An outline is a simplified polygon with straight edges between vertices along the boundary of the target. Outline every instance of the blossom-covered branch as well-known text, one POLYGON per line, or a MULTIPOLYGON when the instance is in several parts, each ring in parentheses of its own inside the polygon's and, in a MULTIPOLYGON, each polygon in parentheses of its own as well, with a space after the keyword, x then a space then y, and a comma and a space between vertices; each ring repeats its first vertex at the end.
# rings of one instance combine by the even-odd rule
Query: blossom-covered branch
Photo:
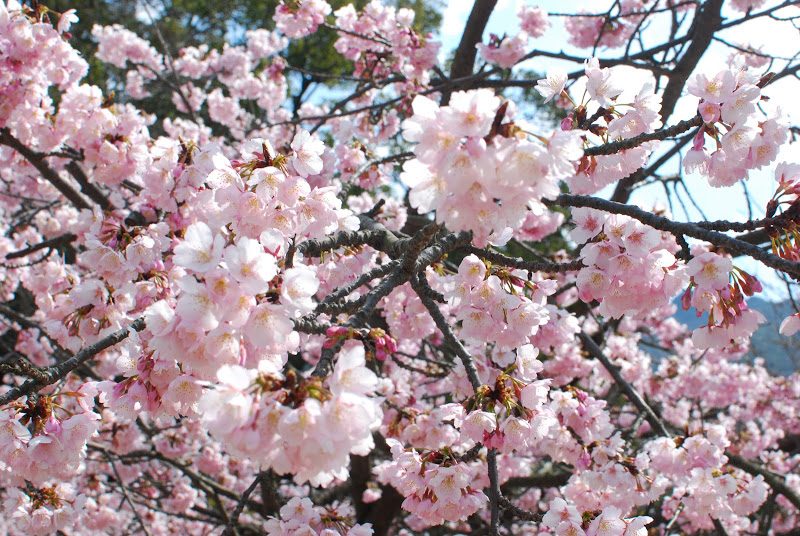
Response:
POLYGON ((756 307, 763 283, 747 270, 757 260, 784 279, 790 302, 800 275, 800 165, 794 162, 785 94, 797 85, 797 54, 756 42, 767 26, 777 35, 796 33, 792 2, 779 0, 615 1, 568 13, 549 13, 527 1, 512 15, 495 11, 495 0, 473 2, 453 51, 445 50, 432 26, 438 7, 425 3, 413 11, 372 0, 359 6, 318 0, 281 0, 270 13, 254 13, 233 0, 221 26, 212 9, 151 11, 135 25, 158 39, 156 46, 121 24, 93 25, 98 14, 0 0, 0 437, 0 532, 10 534, 315 534, 350 536, 441 533, 641 536, 647 532, 695 534, 785 533, 800 524, 797 373, 781 377, 754 355, 774 360, 781 352, 750 343, 771 329, 789 347, 800 330, 800 312, 773 323, 756 307), (747 221, 706 218, 708 202, 693 189, 701 182, 747 204, 747 221), (234 20, 236 42, 203 44, 204 35, 229 35, 234 20), (687 327, 677 308, 699 319, 687 327), (688 201, 701 217, 690 222, 688 201))

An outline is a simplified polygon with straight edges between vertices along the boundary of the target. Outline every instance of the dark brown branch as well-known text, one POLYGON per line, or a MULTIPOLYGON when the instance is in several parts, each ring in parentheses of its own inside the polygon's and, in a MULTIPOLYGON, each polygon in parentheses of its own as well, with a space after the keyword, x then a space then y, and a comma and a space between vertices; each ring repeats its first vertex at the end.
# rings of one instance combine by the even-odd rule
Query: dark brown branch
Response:
POLYGON ((687 80, 697 65, 700 59, 710 45, 713 36, 722 22, 721 11, 724 0, 706 0, 697 11, 688 34, 691 38, 691 42, 669 76, 669 80, 662 95, 661 117, 664 122, 670 117, 685 85, 687 80))
POLYGON ((400 264, 399 261, 393 261, 388 263, 378 266, 360 276, 352 282, 337 289, 323 299, 321 304, 331 304, 347 296, 360 287, 375 279, 386 275, 397 268, 400 264))
POLYGON ((107 451, 103 451, 112 470, 124 499, 129 505, 135 518, 139 524, 142 531, 146 536, 150 536, 150 531, 148 530, 148 526, 141 517, 132 499, 131 498, 113 459, 111 454, 107 451))
POLYGON ((77 162, 73 160, 68 163, 65 168, 79 184, 82 192, 95 202, 104 211, 113 211, 116 207, 110 201, 95 185, 90 182, 88 177, 84 171, 77 162))
POLYGON ((580 259, 564 263, 560 263, 543 260, 527 260, 520 258, 515 258, 509 257, 500 253, 481 249, 470 246, 464 248, 467 252, 483 258, 495 264, 535 272, 551 272, 558 273, 579 270, 583 265, 580 259))
POLYGON ((512 503, 509 499, 501 496, 499 502, 500 502, 500 506, 503 510, 507 510, 520 519, 530 521, 541 522, 543 516, 539 513, 529 511, 521 508, 512 503))
POLYGON ((560 487, 567 484, 572 474, 567 471, 560 471, 558 472, 546 472, 524 477, 512 477, 503 484, 503 488, 543 488, 560 487))
POLYGON ((402 504, 405 498, 391 486, 381 485, 381 497, 378 501, 369 504, 363 517, 358 520, 363 523, 371 523, 374 536, 386 536, 390 531, 393 522, 398 513, 400 513, 402 504))
POLYGON ((416 279, 411 281, 412 286, 434 321, 436 325, 442 333, 446 341, 453 349, 462 362, 471 385, 476 390, 480 387, 481 383, 471 355, 467 351, 461 342, 455 335, 437 305, 428 295, 426 289, 430 288, 424 279, 416 279))
POLYGON ((696 225, 705 229, 717 231, 729 231, 740 232, 753 231, 757 229, 770 227, 775 225, 780 226, 794 220, 800 216, 800 205, 792 205, 788 210, 776 216, 768 218, 750 220, 743 222, 733 222, 725 220, 704 221, 696 222, 696 225))
POLYGON ((280 499, 276 486, 278 479, 272 470, 262 472, 260 482, 260 493, 262 505, 261 512, 263 517, 268 517, 277 514, 281 506, 280 499))
POLYGON ((79 193, 72 188, 68 183, 63 180, 53 168, 49 166, 45 159, 45 156, 29 148, 12 135, 8 129, 4 128, 0 130, 0 145, 5 145, 12 148, 25 158, 28 162, 36 168, 42 176, 49 182, 78 209, 91 209, 91 207, 79 193))
MULTIPOLYGON (((224 497, 237 502, 241 497, 239 493, 223 486, 217 482, 202 474, 194 471, 188 466, 164 455, 155 450, 137 450, 126 454, 116 455, 121 462, 126 465, 153 460, 157 460, 176 469, 182 473, 207 494, 224 497)), ((106 448, 96 443, 89 442, 87 445, 89 449, 103 453, 106 452, 106 448)), ((247 500, 247 506, 256 511, 261 511, 261 505, 253 500, 247 500)))
POLYGON ((499 477, 497 463, 497 453, 496 449, 489 449, 487 456, 488 475, 490 482, 489 490, 490 512, 490 534, 494 536, 498 535, 501 501, 502 496, 499 483, 499 477))
POLYGON ((42 370, 43 376, 37 379, 31 379, 26 381, 21 385, 13 388, 0 396, 0 407, 13 401, 20 397, 34 392, 63 378, 70 372, 83 364, 101 352, 117 344, 127 338, 132 331, 140 331, 144 329, 145 323, 142 317, 132 322, 130 326, 122 329, 82 349, 70 358, 58 364, 42 370))
POLYGON ((661 129, 654 132, 645 133, 629 138, 585 149, 584 154, 588 156, 605 155, 609 155, 614 154, 622 150, 630 149, 639 146, 648 141, 661 140, 681 134, 694 127, 702 125, 702 119, 700 115, 697 115, 690 119, 682 121, 672 126, 661 129))
MULTIPOLYGON (((460 41, 455 53, 450 73, 450 79, 462 78, 472 74, 477 53, 476 45, 481 42, 483 33, 490 16, 498 0, 475 0, 460 41)), ((446 105, 449 101, 451 91, 447 90, 442 93, 441 106, 446 105)))
POLYGON ((78 238, 77 236, 71 233, 66 233, 41 242, 23 249, 9 253, 4 257, 8 260, 21 258, 46 248, 56 248, 59 246, 70 243, 78 238))
POLYGON ((313 316, 308 316, 300 318, 294 320, 294 329, 299 332, 314 334, 325 334, 330 325, 326 323, 322 323, 314 319, 313 316))
POLYGON ((721 522, 717 518, 713 517, 711 517, 713 525, 714 525, 717 536, 728 536, 728 534, 721 522))
MULTIPOLYGON (((395 288, 405 282, 398 269, 385 279, 364 297, 359 309, 357 313, 350 317, 345 325, 348 327, 360 327, 365 324, 369 315, 381 299, 387 295, 395 288)), ((323 348, 320 358, 311 374, 313 376, 325 378, 333 371, 333 359, 340 348, 342 344, 338 344, 328 348, 323 348)))
POLYGON ((634 188, 637 184, 645 180, 655 173, 663 165, 677 154, 695 136, 694 131, 677 139, 672 147, 652 164, 646 168, 642 168, 619 181, 616 186, 613 194, 610 200, 620 202, 626 202, 634 188))
POLYGON ((234 533, 239 517, 243 511, 246 503, 250 496, 261 482, 264 473, 259 473, 247 489, 243 493, 228 521, 226 526, 221 536, 229 536, 234 533))
POLYGON ((558 196, 555 203, 563 206, 584 207, 593 208, 611 213, 627 215, 653 228, 675 234, 680 234, 702 240, 724 248, 731 254, 746 255, 751 257, 774 269, 795 275, 800 275, 800 263, 787 260, 767 252, 758 247, 716 231, 705 229, 693 223, 676 222, 664 217, 643 210, 637 207, 588 196, 564 194, 558 196))
POLYGON ((645 417, 650 425, 661 435, 665 437, 672 437, 664 423, 661 419, 638 392, 622 377, 619 367, 615 366, 605 354, 592 337, 584 333, 579 333, 578 337, 589 355, 599 361, 612 377, 619 388, 625 393, 627 397, 645 417))
POLYGON ((318 256, 324 252, 344 247, 350 247, 364 245, 368 245, 394 258, 399 257, 403 252, 409 238, 401 238, 381 224, 366 216, 359 216, 361 227, 360 231, 344 231, 323 239, 308 240, 297 245, 296 250, 308 256, 318 256))

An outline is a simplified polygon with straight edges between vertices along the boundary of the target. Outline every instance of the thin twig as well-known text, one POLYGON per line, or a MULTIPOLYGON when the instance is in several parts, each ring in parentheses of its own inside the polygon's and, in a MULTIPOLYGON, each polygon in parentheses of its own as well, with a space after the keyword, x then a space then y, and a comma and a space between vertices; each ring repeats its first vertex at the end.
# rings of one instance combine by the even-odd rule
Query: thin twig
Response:
POLYGON ((236 532, 235 528, 239 518, 244 509, 246 503, 250 496, 261 482, 263 473, 259 473, 247 489, 243 493, 228 521, 227 525, 222 534, 222 536, 228 536, 236 532))
POLYGON ((117 481, 124 499, 129 505, 134 516, 140 525, 143 532, 146 536, 150 536, 150 533, 145 523, 139 514, 135 505, 131 498, 123 481, 116 467, 116 465, 110 453, 105 449, 103 452, 107 459, 117 481))

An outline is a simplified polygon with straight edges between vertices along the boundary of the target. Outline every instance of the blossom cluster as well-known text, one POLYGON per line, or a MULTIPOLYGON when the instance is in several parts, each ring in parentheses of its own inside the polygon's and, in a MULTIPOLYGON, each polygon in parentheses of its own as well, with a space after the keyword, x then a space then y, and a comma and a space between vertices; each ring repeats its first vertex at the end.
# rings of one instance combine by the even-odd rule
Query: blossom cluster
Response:
POLYGON ((60 483, 55 485, 38 488, 32 487, 25 491, 15 488, 10 490, 4 501, 5 517, 14 524, 14 530, 8 534, 17 535, 29 534, 36 536, 42 536, 70 529, 76 522, 86 501, 86 496, 77 493, 75 489, 69 484, 60 483))
MULTIPOLYGON (((643 168, 663 136, 661 98, 651 83, 629 87, 623 70, 592 57, 574 75, 552 70, 535 88, 564 115, 553 133, 499 87, 522 82, 510 74, 557 17, 529 4, 518 11, 520 32, 477 44, 483 68, 466 84, 444 78, 436 39, 413 30, 416 12, 372 1, 335 9, 325 0, 281 0, 273 17, 275 30, 249 29, 235 45, 185 47, 172 57, 120 25, 92 28, 98 59, 112 66, 125 103, 83 81, 89 65, 69 43, 76 14, 0 1, 0 346, 0 502, 0 532, 11 534, 211 533, 229 525, 267 534, 361 535, 396 532, 493 530, 492 511, 502 507, 509 533, 642 536, 652 531, 752 533, 787 532, 800 523, 797 507, 800 381, 770 375, 761 360, 744 361, 750 338, 764 318, 745 302, 762 288, 699 228, 708 246, 642 224, 651 219, 568 205, 574 194, 593 194, 643 168), (300 70, 284 54, 293 39, 315 44, 319 28, 336 33, 334 52, 353 65, 345 80, 357 87, 341 99, 285 100, 300 70), (175 113, 154 119, 131 103, 169 93, 175 113), (672 317, 682 289, 682 305, 707 317, 694 333, 672 317), (771 473, 786 475, 776 487, 771 473), (568 242, 563 223, 574 225, 568 242)), ((729 186, 772 161, 788 134, 778 115, 761 116, 766 78, 752 74, 765 64, 747 56, 713 77, 694 75, 686 89, 700 100, 697 136, 683 163, 717 186, 729 186)), ((583 14, 563 20, 572 43, 583 48, 621 47, 649 24, 651 13, 688 13, 694 4, 622 0, 607 15, 583 14)), ((762 220, 727 226, 766 230, 773 249, 757 257, 770 263, 799 260, 800 167, 784 162, 774 170, 778 186, 762 220)), ((787 336, 800 330, 800 315, 790 315, 779 328, 787 336)), ((735 10, 759 9, 763 0, 735 0, 735 10)), ((591 206, 619 207, 598 197, 591 206)))
POLYGON ((533 141, 513 122, 503 122, 512 110, 508 103, 504 103, 489 90, 482 89, 453 93, 448 106, 442 107, 426 96, 416 96, 413 102, 413 115, 403 122, 403 137, 414 144, 415 158, 404 164, 401 180, 410 188, 409 197, 411 206, 422 212, 435 211, 437 220, 453 230, 471 230, 474 234, 474 244, 482 246, 489 242, 500 244, 507 242, 531 212, 545 213, 541 200, 554 197, 558 192, 558 180, 571 176, 575 170, 571 161, 580 156, 580 138, 576 132, 557 132, 548 139, 533 141))
POLYGON ((483 262, 476 255, 469 255, 462 260, 454 280, 453 298, 451 302, 455 316, 462 321, 461 336, 466 339, 480 341, 494 341, 500 350, 510 350, 528 343, 530 337, 536 334, 539 327, 547 323, 549 319, 549 311, 545 308, 546 296, 556 290, 546 280, 537 284, 528 284, 517 274, 502 271, 498 276, 489 272, 483 262))
POLYGON ((270 467, 280 474, 291 473, 299 484, 308 481, 315 486, 326 486, 334 480, 346 478, 350 454, 367 455, 374 446, 371 432, 380 424, 381 410, 377 398, 372 397, 377 386, 377 376, 366 367, 363 346, 357 343, 342 350, 331 377, 326 385, 314 378, 304 379, 281 374, 277 367, 272 370, 263 365, 259 371, 243 369, 236 365, 225 365, 218 373, 219 384, 214 390, 204 393, 198 403, 203 422, 213 436, 219 439, 230 453, 257 462, 263 467, 270 467))
POLYGON ((411 82, 424 83, 429 77, 430 68, 434 65, 440 44, 428 36, 420 36, 412 30, 415 14, 413 10, 406 8, 397 9, 384 5, 377 0, 371 0, 359 13, 351 3, 339 9, 334 14, 336 27, 343 29, 333 47, 344 57, 355 63, 354 76, 386 76, 399 73, 411 82))
POLYGON ((351 520, 352 516, 336 509, 324 508, 316 506, 307 498, 294 497, 281 507, 278 517, 271 518, 266 525, 266 533, 271 536, 280 536, 288 534, 299 534, 320 535, 339 534, 343 536, 368 536, 373 534, 370 524, 354 524, 351 520))
POLYGON ((576 282, 580 298, 587 302, 595 300, 600 301, 599 312, 612 318, 620 318, 623 314, 641 315, 670 302, 678 293, 685 283, 686 279, 682 263, 676 259, 677 245, 673 238, 626 216, 612 215, 588 208, 573 209, 572 215, 575 226, 571 237, 578 243, 589 242, 581 249, 581 258, 585 266, 579 271, 576 282))
POLYGON ((479 487, 475 485, 475 466, 452 460, 440 460, 437 464, 436 456, 423 455, 413 449, 406 451, 398 440, 386 439, 392 451, 392 461, 384 463, 376 468, 378 480, 394 486, 405 498, 402 507, 414 515, 421 527, 439 525, 447 521, 454 521, 465 519, 486 505, 488 498, 479 487))
POLYGON ((703 119, 704 125, 695 136, 692 148, 683 160, 684 169, 688 172, 697 172, 708 177, 709 185, 717 187, 730 186, 747 176, 748 170, 761 168, 775 160, 778 149, 787 139, 787 131, 779 110, 772 116, 760 121, 757 106, 762 98, 759 79, 750 71, 744 69, 736 70, 724 69, 712 77, 702 73, 695 75, 686 85, 690 94, 700 98, 698 112, 703 119), (714 149, 709 152, 705 149, 708 139, 714 139, 714 149))
POLYGON ((761 323, 766 320, 762 313, 747 307, 745 297, 761 291, 762 287, 758 280, 743 270, 734 267, 730 259, 711 252, 706 252, 695 256, 686 264, 686 272, 692 279, 682 298, 684 308, 694 307, 699 317, 704 312, 708 312, 708 324, 696 330, 693 334, 694 344, 700 348, 729 345, 736 339, 748 339, 761 323))
POLYGON ((477 48, 483 58, 488 62, 503 68, 510 68, 523 59, 526 53, 525 49, 530 38, 538 38, 544 35, 550 24, 547 13, 538 7, 521 5, 517 13, 520 23, 521 31, 513 36, 505 36, 500 37, 492 34, 488 44, 478 43, 477 48))
POLYGON ((80 393, 63 393, 58 397, 60 405, 54 397, 42 396, 36 402, 30 401, 24 406, 0 410, 0 472, 5 480, 21 486, 26 481, 38 487, 57 479, 67 479, 80 469, 88 440, 97 432, 100 416, 92 411, 93 394, 90 387, 84 387, 80 393))
MULTIPOLYGON (((565 88, 568 78, 566 73, 554 70, 537 83, 536 89, 544 97, 546 102, 554 98, 565 98, 572 110, 561 123, 562 130, 571 131, 578 129, 588 130, 584 135, 587 142, 590 135, 597 136, 603 141, 624 140, 655 131, 662 124, 659 112, 661 97, 656 94, 652 84, 645 84, 632 98, 632 102, 617 102, 625 89, 619 71, 612 68, 601 68, 598 58, 591 58, 585 62, 586 89, 584 99, 579 103, 574 103, 565 88)), ((606 186, 628 176, 643 166, 650 154, 657 147, 657 142, 645 142, 611 154, 583 155, 574 174, 565 179, 574 193, 594 193, 606 186)))

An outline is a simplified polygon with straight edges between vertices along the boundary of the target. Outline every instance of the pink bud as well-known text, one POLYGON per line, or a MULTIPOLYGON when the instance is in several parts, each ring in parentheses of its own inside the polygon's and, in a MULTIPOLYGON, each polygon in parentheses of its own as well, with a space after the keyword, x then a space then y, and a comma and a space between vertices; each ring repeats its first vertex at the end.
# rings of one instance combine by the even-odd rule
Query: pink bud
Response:
POLYGON ((703 129, 700 129, 693 139, 693 145, 692 149, 698 151, 704 148, 705 141, 705 137, 703 129))
POLYGON ((689 310, 691 306, 691 300, 692 294, 691 289, 693 287, 689 286, 682 295, 681 300, 681 305, 683 310, 689 310))

